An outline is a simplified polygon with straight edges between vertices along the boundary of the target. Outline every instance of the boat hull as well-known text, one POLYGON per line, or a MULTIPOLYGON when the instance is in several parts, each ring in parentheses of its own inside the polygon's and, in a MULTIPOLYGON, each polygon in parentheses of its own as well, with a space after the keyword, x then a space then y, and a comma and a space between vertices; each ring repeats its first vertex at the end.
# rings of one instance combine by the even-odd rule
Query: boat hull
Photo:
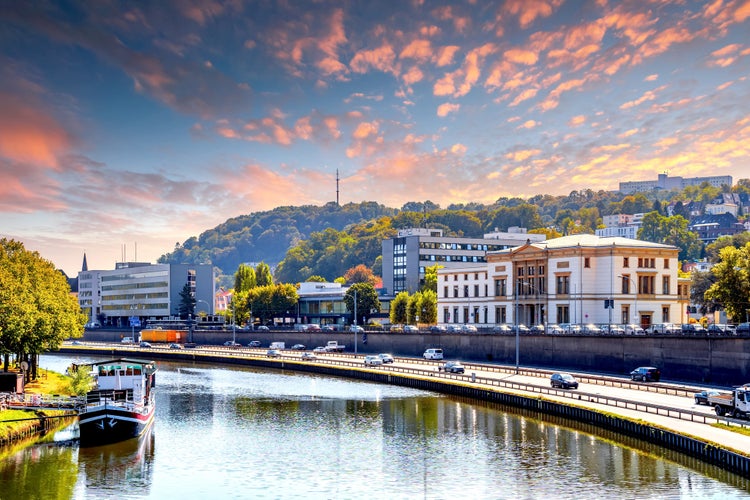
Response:
POLYGON ((154 417, 154 409, 153 405, 138 411, 114 405, 105 405, 100 407, 92 408, 79 415, 80 446, 96 446, 109 444, 130 439, 141 435, 152 425, 154 417))

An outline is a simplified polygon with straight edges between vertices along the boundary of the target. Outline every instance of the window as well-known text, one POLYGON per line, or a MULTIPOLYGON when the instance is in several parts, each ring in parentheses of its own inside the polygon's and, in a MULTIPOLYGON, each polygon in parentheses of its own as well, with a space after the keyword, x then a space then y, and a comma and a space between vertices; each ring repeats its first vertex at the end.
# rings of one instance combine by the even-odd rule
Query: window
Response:
POLYGON ((639 276, 638 281, 638 294, 655 294, 654 281, 654 276, 639 276))
POLYGON ((624 257, 623 260, 623 266, 624 268, 628 268, 629 266, 629 257, 624 257))
POLYGON ((444 286, 444 291, 443 296, 444 298, 448 298, 449 297, 448 286, 444 286))
POLYGON ((535 270, 533 266, 528 266, 528 267, 527 271, 529 276, 533 276, 535 274, 535 270))
POLYGON ((622 306, 622 316, 621 323, 625 324, 629 324, 630 322, 630 315, 629 306, 625 305, 626 306, 622 306))
POLYGON ((670 318, 670 307, 668 306, 662 306, 662 322, 665 323, 669 323, 670 321, 669 316, 670 318))
POLYGON ((495 282, 495 291, 494 295, 497 296, 505 296, 506 294, 506 284, 507 280, 505 279, 496 279, 495 282))
POLYGON ((622 276, 622 293, 625 294, 629 294, 630 292, 630 281, 631 281, 629 276, 622 276))
POLYGON ((469 287, 470 286, 466 285, 464 287, 464 297, 470 297, 469 292, 469 287))
POLYGON ((458 279, 458 275, 456 274, 454 274, 454 281, 457 281, 458 279))
POLYGON ((454 286, 453 291, 453 296, 454 298, 458 298, 458 286, 454 286))
POLYGON ((507 322, 506 315, 506 308, 503 306, 496 306, 495 309, 495 322, 498 323, 505 323, 507 322))
POLYGON ((590 268, 590 257, 585 257, 584 260, 584 268, 590 268))
POLYGON ((480 285, 476 284, 474 286, 474 295, 475 297, 479 297, 479 286, 480 285))
POLYGON ((563 276, 557 276, 556 281, 556 294, 569 294, 569 276, 565 275, 563 276))
POLYGON ((670 277, 668 276, 663 276, 662 283, 663 292, 662 293, 666 295, 670 294, 670 277))
POLYGON ((563 305, 557 305, 557 323, 569 323, 569 306, 563 305))

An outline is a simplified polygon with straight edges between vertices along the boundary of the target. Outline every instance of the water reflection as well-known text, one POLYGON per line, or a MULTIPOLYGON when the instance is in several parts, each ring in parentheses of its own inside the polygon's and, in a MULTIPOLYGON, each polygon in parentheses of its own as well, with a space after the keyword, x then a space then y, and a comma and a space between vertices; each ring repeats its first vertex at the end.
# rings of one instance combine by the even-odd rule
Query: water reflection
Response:
POLYGON ((421 391, 296 373, 160 363, 156 420, 153 432, 144 438, 101 448, 79 449, 75 446, 35 447, 2 464, 0 497, 7 498, 41 498, 40 480, 53 493, 42 498, 357 498, 383 495, 392 498, 443 498, 454 496, 473 498, 674 498, 749 497, 749 481, 682 455, 579 423, 421 391))

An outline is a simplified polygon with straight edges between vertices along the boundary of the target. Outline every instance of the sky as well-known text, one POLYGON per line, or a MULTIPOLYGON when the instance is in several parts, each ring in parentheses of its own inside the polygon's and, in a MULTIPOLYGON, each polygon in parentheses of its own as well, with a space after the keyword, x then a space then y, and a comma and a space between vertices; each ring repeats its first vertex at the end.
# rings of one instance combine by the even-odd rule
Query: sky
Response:
POLYGON ((340 203, 373 201, 398 209, 406 202, 429 200, 442 206, 541 194, 566 195, 578 189, 617 190, 620 181, 656 179, 658 173, 687 177, 730 174, 736 180, 750 177, 750 0, 674 1, 641 0, 371 1, 275 1, 161 0, 157 2, 0 0, 0 237, 16 239, 74 277, 86 252, 89 269, 112 269, 118 261, 154 261, 180 243, 235 216, 286 206, 321 205, 336 200, 337 174, 340 203))

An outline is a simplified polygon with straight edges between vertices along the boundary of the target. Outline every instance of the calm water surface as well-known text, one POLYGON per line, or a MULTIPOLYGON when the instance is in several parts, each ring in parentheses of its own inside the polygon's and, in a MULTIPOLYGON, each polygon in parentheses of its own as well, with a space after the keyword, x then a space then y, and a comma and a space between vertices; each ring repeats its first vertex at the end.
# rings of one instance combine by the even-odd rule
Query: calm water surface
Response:
MULTIPOLYGON (((57 443, 38 445, 5 455, 0 465, 0 499, 59 499, 148 498, 162 499, 327 498, 452 498, 501 499, 572 498, 750 498, 750 481, 670 452, 638 442, 615 443, 613 436, 594 429, 574 428, 569 421, 550 422, 463 400, 409 389, 293 373, 161 362, 159 366, 156 424, 144 438, 106 447, 81 448, 74 442, 64 441, 71 431, 57 434, 57 443)), ((74 358, 45 355, 42 367, 62 371, 74 358)))

